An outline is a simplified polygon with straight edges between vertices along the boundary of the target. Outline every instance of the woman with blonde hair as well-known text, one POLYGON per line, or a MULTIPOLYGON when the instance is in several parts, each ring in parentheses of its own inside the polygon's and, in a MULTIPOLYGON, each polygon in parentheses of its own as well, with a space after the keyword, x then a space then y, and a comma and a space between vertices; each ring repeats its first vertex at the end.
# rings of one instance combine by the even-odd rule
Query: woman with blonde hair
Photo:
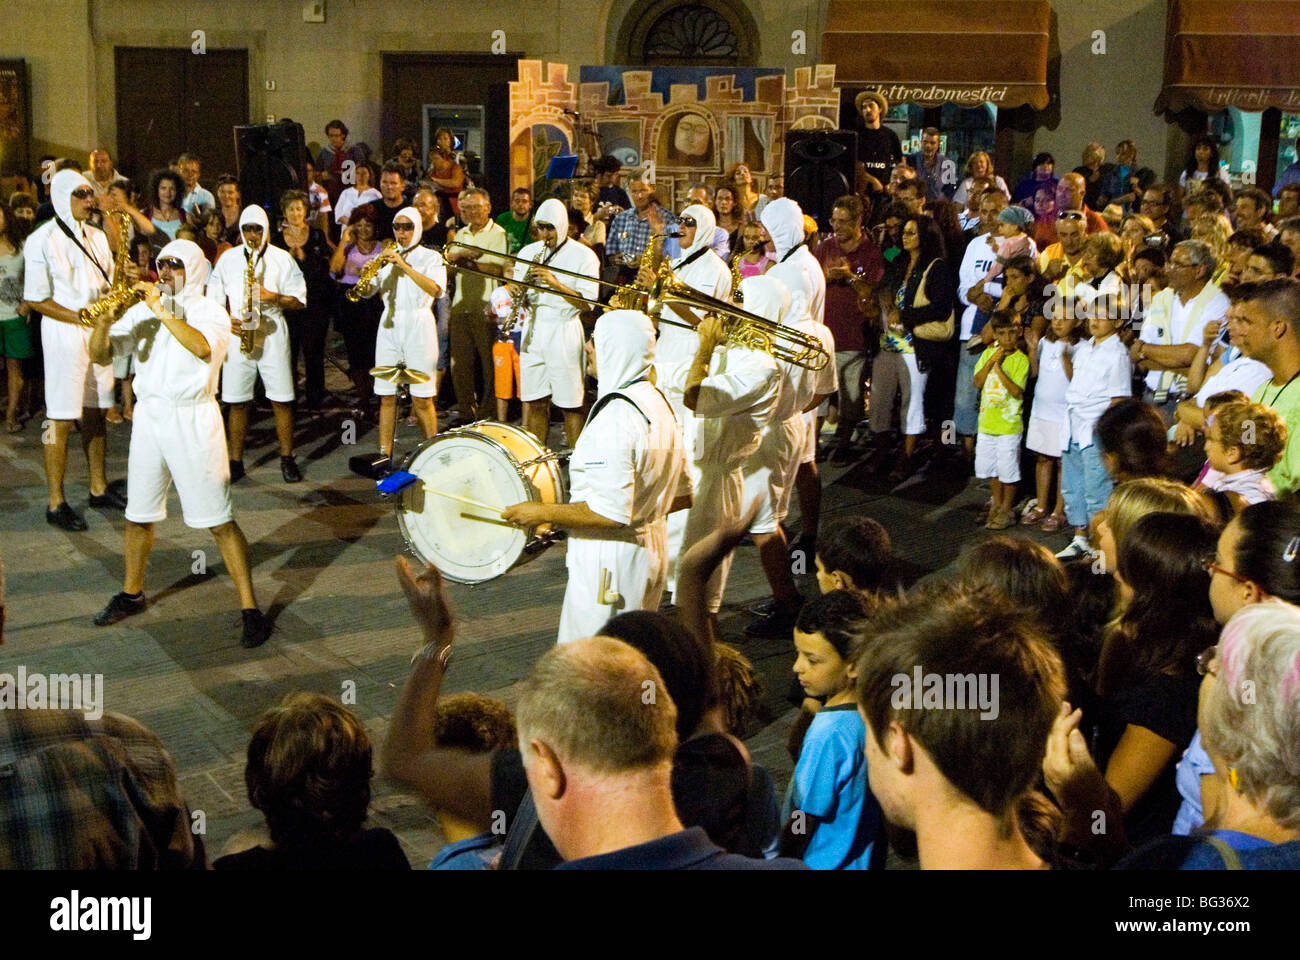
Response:
POLYGON ((969 192, 974 180, 983 178, 994 182, 999 190, 1010 199, 1010 192, 1004 180, 994 172, 993 160, 986 151, 976 151, 970 155, 965 167, 965 178, 958 187, 952 199, 958 206, 964 206, 969 198, 969 192))
MULTIPOLYGON (((1159 236, 1159 232, 1150 218, 1141 214, 1129 214, 1123 218, 1118 233, 1123 245, 1124 258, 1119 270, 1126 283, 1133 283, 1133 271, 1134 259, 1139 252, 1147 247, 1146 237, 1159 236)), ((1163 246, 1163 236, 1159 242, 1163 246)))
POLYGON ((1116 486, 1103 510, 1098 515, 1096 527, 1097 542, 1107 571, 1117 570, 1119 547, 1127 534, 1142 517, 1152 513, 1176 513, 1197 515, 1209 523, 1217 525, 1219 518, 1213 502, 1203 494, 1177 481, 1158 477, 1149 477, 1123 482, 1116 486))
POLYGON ((1219 263, 1211 277, 1210 282, 1217 285, 1230 266, 1228 259, 1228 241, 1233 232, 1231 221, 1222 213, 1205 213, 1194 218, 1190 226, 1190 239, 1204 241, 1209 245, 1219 263))

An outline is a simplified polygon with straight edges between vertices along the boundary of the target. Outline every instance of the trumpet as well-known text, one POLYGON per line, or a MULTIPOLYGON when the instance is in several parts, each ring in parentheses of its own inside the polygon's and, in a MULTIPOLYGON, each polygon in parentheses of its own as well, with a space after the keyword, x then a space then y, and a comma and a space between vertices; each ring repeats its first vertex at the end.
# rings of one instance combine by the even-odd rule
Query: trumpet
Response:
POLYGON ((385 255, 397 249, 396 241, 390 239, 383 242, 380 252, 363 266, 356 283, 345 293, 345 297, 351 302, 356 303, 369 294, 375 279, 381 269, 387 262, 385 255))
MULTIPOLYGON (((830 359, 819 338, 741 309, 732 304, 701 293, 680 280, 664 261, 659 266, 654 284, 650 289, 600 280, 583 274, 547 265, 546 269, 559 276, 565 276, 613 287, 620 302, 618 309, 638 309, 654 318, 657 322, 694 330, 694 325, 664 314, 664 307, 672 303, 720 317, 726 321, 728 343, 762 349, 782 361, 814 371, 823 369, 830 359)), ((554 293, 551 288, 524 279, 505 281, 523 288, 554 293)), ((448 262, 447 267, 497 280, 502 278, 478 269, 448 262)), ((607 309, 607 305, 595 299, 565 295, 567 299, 599 309, 607 309)), ((535 266, 532 262, 514 255, 494 253, 494 257, 535 266)))

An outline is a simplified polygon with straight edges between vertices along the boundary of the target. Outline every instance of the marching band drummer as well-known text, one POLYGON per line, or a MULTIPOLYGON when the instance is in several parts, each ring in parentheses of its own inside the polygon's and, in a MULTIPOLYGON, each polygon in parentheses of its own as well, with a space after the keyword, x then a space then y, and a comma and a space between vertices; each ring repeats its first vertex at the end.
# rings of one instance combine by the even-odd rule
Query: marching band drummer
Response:
MULTIPOLYGON (((526 262, 516 263, 513 278, 541 284, 556 292, 533 294, 532 318, 524 327, 520 353, 520 394, 523 405, 523 426, 546 447, 548 442, 551 403, 562 409, 567 446, 574 447, 583 428, 584 378, 584 333, 579 315, 586 305, 569 298, 578 297, 595 300, 598 295, 599 258, 589 247, 567 238, 568 212, 562 201, 551 197, 540 205, 532 222, 539 240, 524 247, 517 255, 526 262), (590 281, 557 276, 548 266, 590 276, 590 281)), ((519 297, 529 293, 525 288, 514 288, 511 296, 519 297)))
POLYGON ((284 481, 291 484, 303 480, 293 453, 295 377, 290 358, 290 338, 284 310, 305 310, 307 295, 306 281, 291 252, 269 244, 269 223, 265 210, 250 204, 241 213, 238 226, 243 243, 224 252, 218 259, 207 285, 207 296, 230 315, 242 319, 249 306, 261 316, 252 351, 245 356, 237 342, 227 353, 222 380, 222 401, 229 405, 229 466, 232 483, 244 477, 243 455, 251 402, 258 376, 262 379, 267 399, 271 401, 284 481), (246 280, 251 266, 255 285, 250 292, 246 280))
POLYGON ((88 347, 93 362, 109 363, 114 352, 135 354, 137 397, 128 458, 126 523, 124 534, 125 572, 122 589, 94 619, 96 625, 108 625, 145 610, 144 573, 153 544, 155 523, 166 518, 168 490, 174 480, 187 526, 210 529, 239 593, 243 619, 242 646, 257 647, 269 637, 271 624, 258 608, 251 578, 247 542, 232 513, 229 470, 221 412, 216 402, 217 382, 231 338, 231 317, 203 294, 208 265, 201 248, 189 240, 173 240, 158 255, 159 284, 136 284, 146 297, 116 320, 110 315, 97 322, 88 347))
MULTIPOLYGON (((694 497, 684 529, 683 552, 718 528, 728 529, 740 522, 742 516, 743 464, 758 448, 763 433, 777 406, 781 388, 781 374, 776 360, 769 352, 739 343, 727 343, 724 321, 708 317, 698 326, 698 348, 675 385, 693 416, 692 447, 687 451, 693 462, 694 497)), ((764 275, 745 279, 741 285, 746 310, 778 324, 790 296, 782 283, 764 275)), ((726 557, 708 582, 706 594, 710 628, 716 641, 718 615, 732 558, 726 557)))
MULTIPOLYGON (((716 220, 711 210, 701 205, 690 205, 683 210, 678 220, 682 255, 671 264, 674 275, 689 287, 716 299, 727 300, 731 296, 732 280, 728 265, 710 248, 716 220)), ((659 382, 672 407, 681 431, 693 480, 698 482, 693 459, 692 413, 683 402, 682 383, 700 344, 696 331, 663 322, 658 328, 655 362, 659 382)), ((669 590, 675 586, 675 570, 687 522, 685 511, 669 515, 668 528, 670 566, 669 590)), ((665 306, 674 319, 696 326, 701 321, 701 314, 681 304, 672 303, 665 306)), ((647 289, 655 282, 650 266, 644 266, 637 275, 637 284, 647 289)))
POLYGON ((588 355, 598 382, 598 397, 570 459, 570 504, 518 503, 503 510, 502 518, 522 528, 548 524, 570 530, 566 563, 569 575, 558 632, 560 644, 596 634, 609 618, 619 612, 657 609, 667 578, 666 516, 689 506, 690 492, 684 450, 669 402, 654 384, 654 331, 649 318, 638 311, 616 310, 599 318, 588 355))
MULTIPOLYGON (((378 255, 384 265, 362 296, 382 295, 384 307, 376 339, 375 361, 378 366, 404 365, 409 369, 429 374, 426 382, 409 384, 412 411, 418 420, 425 440, 437 434, 437 417, 434 401, 438 387, 434 375, 438 360, 438 335, 433 305, 447 286, 446 266, 440 253, 419 244, 422 233, 422 219, 416 207, 408 206, 397 211, 392 224, 397 246, 378 255)), ((380 399, 379 452, 391 462, 396 424, 397 384, 376 377, 373 391, 380 399)))

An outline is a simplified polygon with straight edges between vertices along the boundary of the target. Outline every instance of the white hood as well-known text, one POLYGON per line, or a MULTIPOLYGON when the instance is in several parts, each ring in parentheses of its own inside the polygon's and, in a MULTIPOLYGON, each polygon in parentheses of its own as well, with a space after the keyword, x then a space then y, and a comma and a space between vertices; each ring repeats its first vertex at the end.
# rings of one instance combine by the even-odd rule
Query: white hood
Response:
POLYGON ((394 217, 394 221, 404 216, 412 222, 414 228, 410 244, 401 250, 404 255, 419 245, 422 234, 422 219, 418 210, 411 205, 398 210, 394 217))
POLYGON ((639 311, 629 310, 615 310, 601 316, 597 322, 593 337, 596 353, 598 398, 624 387, 636 380, 648 377, 654 361, 655 332, 649 317, 639 311))
POLYGON ((716 224, 716 218, 710 209, 704 206, 696 204, 688 206, 682 212, 682 216, 692 217, 696 223, 696 231, 694 239, 691 245, 682 249, 682 258, 692 255, 702 248, 712 246, 716 224))
POLYGON ((265 250, 270 241, 269 220, 264 209, 256 205, 249 205, 242 211, 239 221, 241 240, 243 236, 242 231, 245 224, 260 225, 263 230, 261 246, 256 250, 248 246, 247 241, 244 241, 244 246, 255 253, 265 250))
POLYGON ((785 284, 776 278, 764 275, 760 275, 743 279, 740 289, 743 295, 743 309, 747 312, 755 314, 774 323, 781 323, 789 311, 791 300, 789 291, 785 284))
POLYGON ((783 197, 769 202, 763 209, 760 219, 773 241, 778 259, 803 242, 805 237, 804 230, 803 212, 795 201, 783 197))
POLYGON ((57 172, 51 180, 50 197, 56 216, 75 233, 79 229, 71 211, 71 194, 80 187, 94 188, 88 179, 80 173, 70 168, 57 172))
POLYGON ((185 272, 185 284, 183 290, 173 294, 177 300, 187 300, 195 297, 202 298, 209 271, 209 264, 200 247, 192 241, 181 239, 169 242, 158 254, 158 259, 172 257, 182 260, 185 272))
POLYGON ((542 202, 534 215, 533 223, 541 222, 548 223, 555 227, 558 233, 557 244, 561 243, 568 237, 568 230, 569 218, 567 209, 563 202, 555 198, 551 198, 542 202))

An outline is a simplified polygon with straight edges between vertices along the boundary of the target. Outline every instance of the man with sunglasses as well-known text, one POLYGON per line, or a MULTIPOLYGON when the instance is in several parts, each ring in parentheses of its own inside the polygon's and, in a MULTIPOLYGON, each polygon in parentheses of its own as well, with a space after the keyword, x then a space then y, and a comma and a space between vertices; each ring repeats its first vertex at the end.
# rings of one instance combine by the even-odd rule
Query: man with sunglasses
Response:
MULTIPOLYGON (((425 440, 437 434, 437 417, 434 401, 438 386, 434 376, 439 356, 438 332, 433 309, 434 301, 441 296, 447 285, 446 266, 440 254, 419 244, 422 234, 422 218, 418 208, 407 206, 398 210, 392 221, 396 247, 379 254, 378 260, 384 264, 365 296, 381 296, 384 307, 376 339, 375 360, 377 367, 404 365, 409 369, 427 374, 427 381, 409 386, 413 415, 418 419, 425 440)), ((377 377, 373 391, 380 399, 379 444, 381 459, 373 465, 376 471, 385 472, 390 468, 396 427, 397 384, 377 377)))
POLYGON ((245 475, 243 456, 251 403, 257 378, 261 377, 267 398, 272 403, 283 481, 292 484, 303 480, 293 453, 295 379, 290 360, 290 340, 285 311, 304 310, 307 299, 306 281, 292 253, 269 244, 269 219, 260 206, 250 205, 243 210, 238 224, 243 243, 222 253, 207 284, 207 296, 243 324, 252 321, 256 329, 252 349, 247 355, 238 347, 229 351, 223 368, 222 401, 230 406, 228 433, 231 482, 236 482, 245 475), (251 265, 255 282, 250 292, 246 280, 251 265), (251 303, 252 318, 244 316, 251 303))
POLYGON ((233 518, 223 425, 216 399, 217 382, 231 339, 231 323, 225 311, 203 295, 208 266, 201 249, 189 240, 174 240, 163 248, 157 261, 159 283, 137 283, 145 301, 130 308, 118 320, 106 316, 95 327, 88 346, 93 360, 108 363, 115 352, 135 355, 137 399, 129 452, 126 521, 124 535, 125 573, 122 589, 94 619, 95 625, 108 625, 145 610, 144 572, 154 541, 154 524, 166 518, 169 487, 175 482, 187 527, 211 530, 239 594, 243 619, 242 646, 257 647, 268 638, 272 626, 259 609, 253 587, 246 538, 233 518))
POLYGON ((67 531, 86 531, 86 521, 65 501, 64 486, 68 440, 74 421, 80 421, 80 433, 90 473, 90 506, 123 509, 127 502, 107 485, 105 465, 105 411, 113 406, 113 368, 93 363, 89 353, 90 330, 79 323, 79 310, 103 297, 114 279, 114 259, 105 233, 87 223, 96 205, 94 187, 81 173, 66 168, 53 175, 50 193, 56 216, 36 229, 24 245, 25 274, 23 299, 42 315, 41 336, 44 354, 46 413, 52 428, 43 444, 48 493, 47 523, 67 531))
POLYGON ((594 251, 579 242, 567 239, 568 212, 561 200, 550 198, 539 206, 533 224, 538 240, 525 246, 518 255, 522 262, 515 264, 513 278, 549 288, 553 293, 530 292, 512 284, 511 295, 517 298, 528 293, 533 313, 523 332, 520 355, 520 393, 523 404, 523 426, 543 444, 547 446, 551 404, 561 407, 567 446, 574 446, 583 425, 584 383, 584 335, 579 313, 586 308, 579 298, 595 300, 598 294, 599 259, 594 251), (590 281, 552 271, 548 266, 589 277, 590 281))
POLYGON ((1044 280, 1057 283, 1062 297, 1072 296, 1075 288, 1082 278, 1082 263, 1084 244, 1087 234, 1085 216, 1079 211, 1068 210, 1060 213, 1056 225, 1057 240, 1043 249, 1039 257, 1039 268, 1044 280))

